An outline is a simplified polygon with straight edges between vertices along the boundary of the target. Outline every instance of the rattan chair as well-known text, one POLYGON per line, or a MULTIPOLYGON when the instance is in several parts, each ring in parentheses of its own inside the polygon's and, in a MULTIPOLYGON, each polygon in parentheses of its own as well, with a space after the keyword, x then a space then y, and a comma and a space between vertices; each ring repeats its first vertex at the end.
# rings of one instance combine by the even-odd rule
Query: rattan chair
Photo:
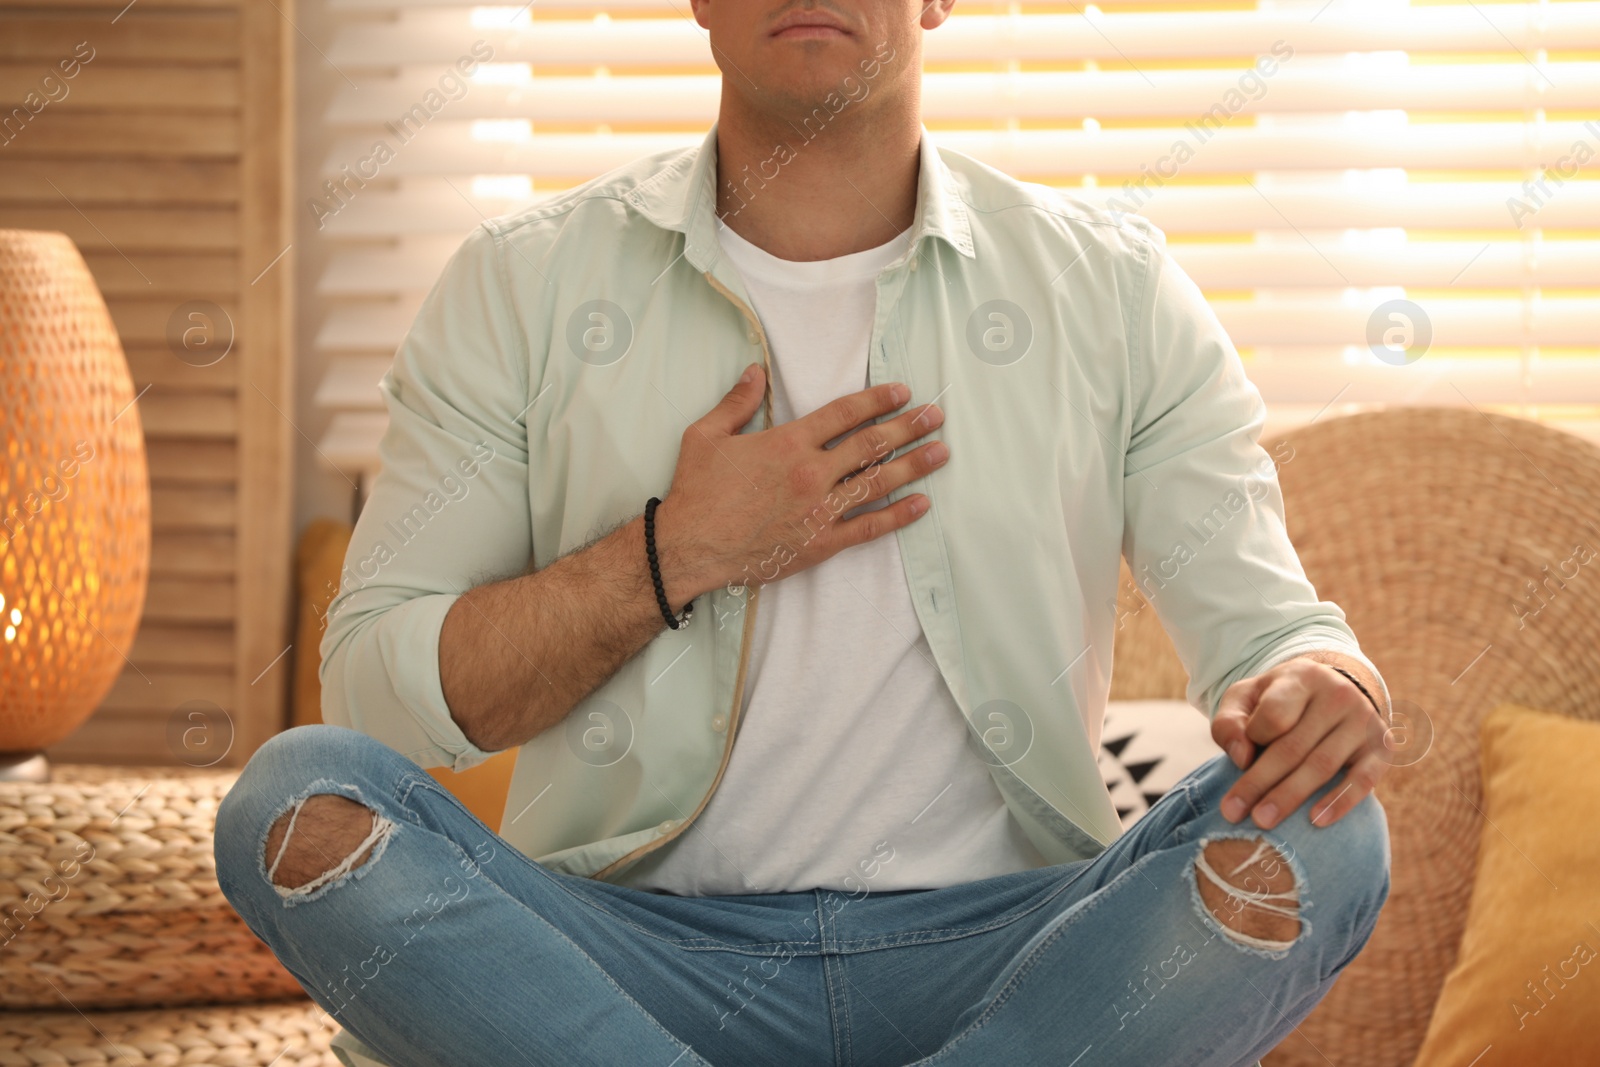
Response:
MULTIPOLYGON (((1500 702, 1513 702, 1588 719, 1600 719, 1600 566, 1592 565, 1562 584, 1546 577, 1581 544, 1600 552, 1600 449, 1581 439, 1529 422, 1469 409, 1398 409, 1319 421, 1287 434, 1279 471, 1291 539, 1318 594, 1338 604, 1415 729, 1432 727, 1432 743, 1420 760, 1392 768, 1377 791, 1388 817, 1392 847, 1392 892, 1370 943, 1296 1034, 1262 1062, 1268 1067, 1407 1067, 1415 1058, 1465 924, 1483 821, 1478 732, 1483 716, 1500 702)), ((1111 692, 1114 699, 1183 698, 1186 676, 1154 612, 1137 592, 1125 567, 1111 692)))

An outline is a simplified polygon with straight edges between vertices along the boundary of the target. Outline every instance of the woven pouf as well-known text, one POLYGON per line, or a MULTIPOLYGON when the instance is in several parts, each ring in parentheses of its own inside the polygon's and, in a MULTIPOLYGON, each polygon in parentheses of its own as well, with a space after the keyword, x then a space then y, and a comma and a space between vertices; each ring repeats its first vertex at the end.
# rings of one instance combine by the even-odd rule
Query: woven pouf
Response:
POLYGON ((184 768, 121 768, 57 764, 50 783, 0 782, 0 949, 6 962, 0 970, 0 1007, 56 1010, 67 1008, 163 1007, 264 1001, 305 996, 301 987, 240 919, 222 895, 215 876, 213 834, 216 810, 238 773, 184 768))
POLYGON ((77 1013, 72 1011, 0 1012, 0 1067, 67 1067, 305 1067, 338 1067, 339 1062, 328 1046, 337 1026, 311 1000, 244 1006, 195 1007, 164 1010, 77 1013))

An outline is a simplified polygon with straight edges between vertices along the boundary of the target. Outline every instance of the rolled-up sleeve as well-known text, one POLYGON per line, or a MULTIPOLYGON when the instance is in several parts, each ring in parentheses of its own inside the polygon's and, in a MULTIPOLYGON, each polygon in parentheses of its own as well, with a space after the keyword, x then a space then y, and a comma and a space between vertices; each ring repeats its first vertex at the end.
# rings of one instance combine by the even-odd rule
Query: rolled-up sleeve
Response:
POLYGON ((1189 675, 1187 701, 1211 718, 1228 686, 1310 650, 1329 650, 1347 654, 1372 669, 1338 605, 1317 596, 1288 537, 1274 458, 1258 443, 1267 411, 1258 389, 1247 379, 1240 357, 1200 290, 1169 254, 1162 231, 1146 224, 1151 237, 1142 292, 1129 336, 1131 415, 1125 461, 1123 550, 1135 581, 1156 611, 1189 675))
POLYGON ((469 741, 453 718, 442 694, 438 657, 441 626, 455 599, 473 585, 523 572, 532 556, 527 440, 524 427, 529 375, 526 339, 509 293, 499 236, 486 224, 463 241, 426 297, 380 386, 389 419, 380 447, 381 468, 355 527, 321 644, 322 713, 325 722, 357 729, 425 766, 464 770, 492 756, 469 741))

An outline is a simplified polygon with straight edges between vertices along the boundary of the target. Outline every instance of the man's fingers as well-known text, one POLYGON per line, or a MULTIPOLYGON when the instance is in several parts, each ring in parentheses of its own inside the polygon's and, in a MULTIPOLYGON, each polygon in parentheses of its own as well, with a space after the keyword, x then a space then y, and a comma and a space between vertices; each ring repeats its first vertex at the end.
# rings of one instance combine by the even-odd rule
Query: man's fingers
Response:
POLYGON ((729 391, 699 422, 700 429, 731 435, 739 433, 754 416, 764 397, 764 371, 760 363, 752 363, 745 369, 750 376, 748 381, 738 380, 729 391))
POLYGON ((794 421, 804 427, 810 444, 820 447, 868 421, 900 408, 910 397, 910 388, 901 383, 887 383, 838 398, 794 421))
MULTIPOLYGON (((1255 809, 1269 791, 1290 775, 1340 722, 1337 710, 1320 694, 1307 707, 1295 709, 1292 713, 1297 721, 1288 731, 1264 743, 1266 747, 1223 797, 1220 808, 1224 818, 1236 823, 1255 809)), ((1247 735, 1253 739, 1258 736, 1257 723, 1266 711, 1280 716, 1275 699, 1276 686, 1268 686, 1246 728, 1247 735)), ((1280 812, 1261 812, 1257 816, 1275 819, 1280 812)))
POLYGON ((853 518, 835 524, 834 530, 840 550, 870 541, 909 524, 925 512, 928 506, 928 498, 923 494, 918 493, 909 495, 885 507, 867 511, 853 518))
POLYGON ((939 427, 944 421, 944 412, 936 404, 926 404, 879 423, 867 425, 849 436, 831 451, 839 467, 841 480, 859 476, 863 472, 871 473, 874 468, 886 462, 894 451, 926 435, 939 427))
POLYGON ((1246 735, 1246 726, 1259 694, 1268 682, 1267 677, 1259 675, 1236 683, 1226 690, 1211 723, 1211 737, 1227 753, 1234 764, 1241 769, 1247 768, 1255 753, 1255 746, 1246 735))
POLYGON ((1312 809, 1309 816, 1313 826, 1320 828, 1333 824, 1346 815, 1369 794, 1388 769, 1389 763, 1380 753, 1370 751, 1353 763, 1344 776, 1344 780, 1312 809))
POLYGON ((1366 748, 1369 738, 1362 722, 1346 718, 1333 730, 1324 736, 1306 756, 1275 786, 1269 790, 1253 811, 1256 824, 1263 829, 1270 829, 1299 807, 1314 793, 1337 776, 1341 770, 1366 748))
POLYGON ((942 466, 948 459, 948 449, 937 441, 919 447, 887 463, 878 464, 840 483, 840 490, 852 503, 852 507, 871 502, 881 498, 907 483, 923 477, 942 466))
POLYGON ((1258 745, 1270 745, 1295 727, 1312 701, 1313 693, 1300 677, 1292 673, 1279 673, 1274 675, 1260 694, 1246 727, 1246 735, 1258 745))

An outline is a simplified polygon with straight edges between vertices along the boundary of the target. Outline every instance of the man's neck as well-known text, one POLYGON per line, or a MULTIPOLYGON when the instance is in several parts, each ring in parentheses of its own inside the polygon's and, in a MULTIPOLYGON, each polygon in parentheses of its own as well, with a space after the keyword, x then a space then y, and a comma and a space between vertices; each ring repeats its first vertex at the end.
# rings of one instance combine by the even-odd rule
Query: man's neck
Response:
POLYGON ((868 111, 851 102, 821 127, 807 127, 776 116, 744 114, 737 99, 725 95, 718 124, 718 215, 735 233, 778 258, 804 262, 830 259, 879 246, 912 226, 917 200, 921 129, 915 110, 908 114, 884 114, 885 108, 868 111))

